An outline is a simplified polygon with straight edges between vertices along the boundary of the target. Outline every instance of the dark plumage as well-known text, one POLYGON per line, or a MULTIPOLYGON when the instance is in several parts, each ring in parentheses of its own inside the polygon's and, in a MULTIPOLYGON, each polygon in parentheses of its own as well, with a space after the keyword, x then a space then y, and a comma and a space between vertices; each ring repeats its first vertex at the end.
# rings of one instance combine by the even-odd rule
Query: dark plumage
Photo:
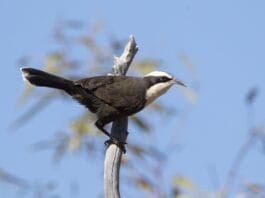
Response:
POLYGON ((138 77, 120 76, 99 76, 88 78, 86 78, 76 81, 69 80, 43 71, 31 68, 22 68, 21 70, 25 79, 34 85, 60 89, 67 93, 80 103, 86 106, 89 110, 97 115, 98 119, 95 124, 99 129, 113 140, 117 145, 119 141, 111 137, 109 133, 104 128, 105 125, 121 117, 129 116, 138 112, 144 108, 146 104, 150 103, 155 99, 167 91, 174 83, 183 84, 164 72, 154 72, 142 78, 138 77))

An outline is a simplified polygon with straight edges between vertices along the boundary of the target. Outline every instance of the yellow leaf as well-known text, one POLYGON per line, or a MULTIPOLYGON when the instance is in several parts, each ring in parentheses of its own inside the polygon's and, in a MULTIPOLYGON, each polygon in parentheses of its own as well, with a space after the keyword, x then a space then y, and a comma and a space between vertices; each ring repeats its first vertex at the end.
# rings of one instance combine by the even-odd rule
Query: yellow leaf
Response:
POLYGON ((84 113, 79 117, 71 123, 70 128, 74 133, 79 135, 82 136, 89 134, 91 135, 93 134, 91 128, 91 122, 94 122, 92 118, 92 114, 87 111, 87 112, 84 113))
POLYGON ((132 67, 130 67, 135 69, 142 74, 146 74, 151 72, 152 71, 156 70, 156 68, 159 64, 159 61, 150 59, 149 61, 148 59, 146 60, 134 61, 132 67))
POLYGON ((149 183, 146 179, 142 178, 138 178, 136 182, 137 186, 146 191, 150 191, 148 192, 152 191, 152 187, 150 183, 150 181, 149 183))
POLYGON ((183 176, 174 176, 173 179, 173 186, 175 186, 179 188, 184 188, 182 189, 190 190, 194 191, 196 188, 192 181, 187 178, 183 176))
POLYGON ((44 63, 45 67, 44 69, 48 72, 55 74, 57 74, 60 70, 62 68, 58 67, 60 66, 60 63, 63 59, 64 58, 62 54, 57 52, 53 53, 52 53, 47 56, 44 63))
POLYGON ((80 148, 81 142, 81 136, 77 135, 75 135, 71 137, 68 145, 68 149, 71 151, 74 151, 80 148))
POLYGON ((18 106, 22 106, 22 103, 23 105, 31 94, 33 89, 33 86, 31 85, 27 82, 25 83, 25 87, 21 95, 18 100, 18 106))

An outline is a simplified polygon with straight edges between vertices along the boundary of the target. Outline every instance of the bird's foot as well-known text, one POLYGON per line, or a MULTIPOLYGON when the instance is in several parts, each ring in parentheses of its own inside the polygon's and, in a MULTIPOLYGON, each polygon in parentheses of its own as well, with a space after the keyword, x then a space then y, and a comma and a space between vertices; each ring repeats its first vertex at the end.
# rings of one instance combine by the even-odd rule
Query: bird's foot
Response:
POLYGON ((125 143, 126 145, 127 143, 126 142, 122 142, 117 139, 113 137, 112 137, 108 140, 106 140, 104 144, 107 146, 111 146, 109 145, 114 144, 116 145, 121 149, 124 154, 126 153, 125 143))

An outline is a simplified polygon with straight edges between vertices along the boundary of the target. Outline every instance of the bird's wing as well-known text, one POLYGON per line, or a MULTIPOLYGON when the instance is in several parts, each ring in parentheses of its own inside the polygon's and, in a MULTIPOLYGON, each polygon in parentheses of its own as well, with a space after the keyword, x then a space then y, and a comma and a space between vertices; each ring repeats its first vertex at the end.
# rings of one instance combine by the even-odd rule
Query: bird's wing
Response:
POLYGON ((134 113, 142 109, 144 105, 143 101, 145 100, 145 94, 144 89, 140 89, 138 81, 135 78, 123 76, 102 76, 98 77, 86 79, 83 79, 76 82, 77 84, 82 87, 88 91, 93 93, 96 97, 113 107, 122 112, 130 114, 134 113))
POLYGON ((113 76, 96 76, 98 77, 85 78, 74 82, 75 85, 78 85, 82 87, 87 90, 92 92, 100 87, 105 86, 114 82, 114 80, 113 76))

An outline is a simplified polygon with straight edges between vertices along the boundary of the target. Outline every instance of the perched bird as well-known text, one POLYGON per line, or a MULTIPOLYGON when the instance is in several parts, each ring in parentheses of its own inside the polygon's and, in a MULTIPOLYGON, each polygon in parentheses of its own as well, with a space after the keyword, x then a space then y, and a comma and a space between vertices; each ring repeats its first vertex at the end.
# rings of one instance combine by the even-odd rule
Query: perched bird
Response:
POLYGON ((143 77, 119 76, 97 76, 74 81, 57 76, 43 71, 31 68, 21 68, 22 76, 33 85, 54 88, 62 90, 67 93, 80 103, 85 106, 93 113, 97 115, 98 119, 95 123, 96 127, 109 137, 111 142, 112 142, 124 149, 124 143, 111 136, 109 132, 104 129, 105 125, 118 119, 119 118, 132 115, 142 110, 146 106, 151 103, 157 98, 165 93, 172 85, 177 84, 183 86, 185 86, 183 82, 164 72, 156 71, 150 73, 143 77))

